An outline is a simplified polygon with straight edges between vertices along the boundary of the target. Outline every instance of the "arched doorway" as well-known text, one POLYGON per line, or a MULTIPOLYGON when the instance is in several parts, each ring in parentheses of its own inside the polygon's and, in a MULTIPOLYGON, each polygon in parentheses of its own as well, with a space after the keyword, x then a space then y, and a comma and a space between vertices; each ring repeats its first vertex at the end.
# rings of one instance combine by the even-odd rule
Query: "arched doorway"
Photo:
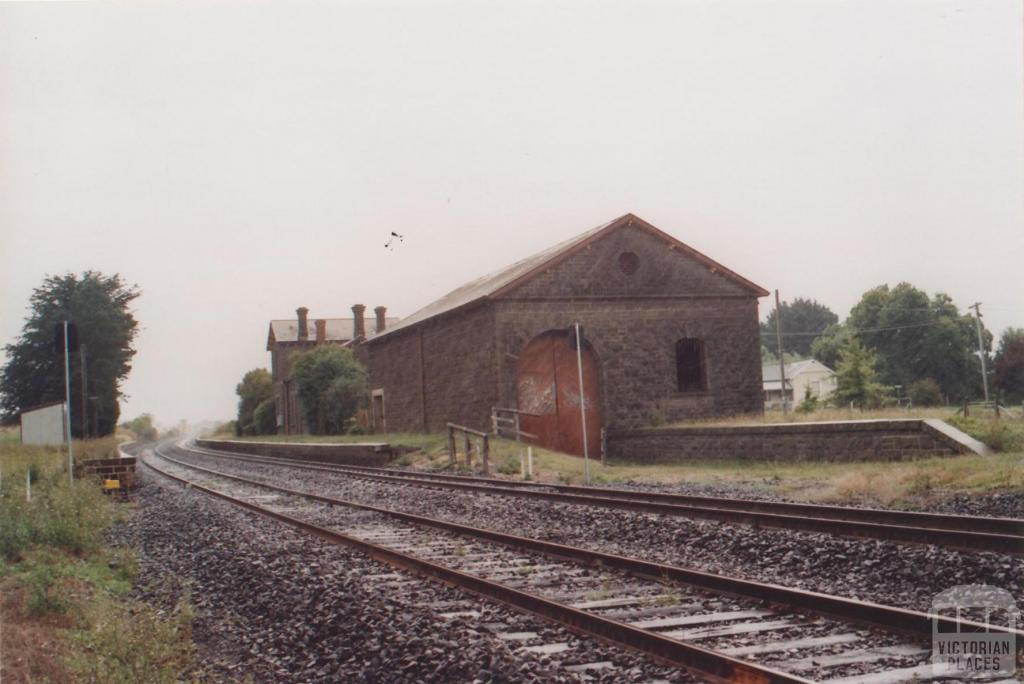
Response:
MULTIPOLYGON (((583 435, 580 411, 581 398, 576 350, 570 346, 570 336, 566 330, 542 333, 529 342, 519 355, 517 367, 517 400, 519 410, 538 415, 521 417, 521 430, 537 436, 527 441, 560 451, 583 456, 583 435)), ((602 423, 598 362, 589 344, 585 343, 582 352, 583 386, 583 399, 586 416, 588 451, 591 456, 599 455, 602 423)))

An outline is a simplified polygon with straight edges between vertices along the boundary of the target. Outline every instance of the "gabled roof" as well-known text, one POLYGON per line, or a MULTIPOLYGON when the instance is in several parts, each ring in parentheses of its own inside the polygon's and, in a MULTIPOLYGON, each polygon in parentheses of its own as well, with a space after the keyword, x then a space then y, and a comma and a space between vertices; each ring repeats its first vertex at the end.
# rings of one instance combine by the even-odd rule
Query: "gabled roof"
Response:
MULTIPOLYGON (((791 387, 790 382, 792 379, 803 373, 811 371, 822 371, 835 374, 833 370, 825 365, 814 359, 805 359, 800 361, 788 362, 785 365, 785 370, 787 383, 787 389, 791 387)), ((762 365, 762 378, 765 385, 765 389, 769 389, 768 383, 774 383, 773 389, 780 389, 779 384, 781 380, 780 365, 777 363, 762 365)))
MULTIPOLYGON (((332 318, 324 319, 308 318, 308 340, 312 342, 316 340, 316 320, 326 320, 326 341, 345 342, 352 339, 354 328, 354 318, 332 318)), ((270 321, 270 325, 268 333, 268 351, 273 342, 298 342, 298 319, 280 319, 270 321)), ((365 318, 365 325, 368 337, 376 334, 376 320, 373 316, 365 318)), ((387 328, 396 324, 401 320, 396 318, 385 318, 387 328)))
POLYGON ((469 282, 415 312, 376 337, 380 339, 395 331, 410 327, 434 317, 489 298, 502 295, 521 285, 536 275, 578 252, 594 241, 613 231, 628 225, 642 229, 671 244, 678 251, 705 265, 710 270, 731 280, 757 296, 767 296, 767 291, 699 252, 632 214, 628 213, 497 271, 469 282))

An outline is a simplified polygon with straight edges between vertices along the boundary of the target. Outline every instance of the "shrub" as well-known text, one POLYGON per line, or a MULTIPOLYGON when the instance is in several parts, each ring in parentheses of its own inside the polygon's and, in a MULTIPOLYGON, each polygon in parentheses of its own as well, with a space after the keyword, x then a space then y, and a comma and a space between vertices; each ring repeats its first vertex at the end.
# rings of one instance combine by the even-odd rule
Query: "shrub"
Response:
POLYGON ((42 490, 43 496, 33 500, 34 510, 29 514, 33 524, 34 540, 78 554, 94 551, 102 545, 104 531, 111 521, 112 513, 102 493, 93 481, 79 480, 69 484, 59 473, 54 475, 42 490))
POLYGON ((503 460, 497 467, 497 472, 506 475, 515 475, 520 473, 521 465, 517 458, 509 457, 503 460))
POLYGON ((156 440, 158 436, 157 430, 153 424, 153 419, 152 414, 144 413, 127 423, 127 428, 136 434, 139 441, 144 442, 151 442, 156 440))
POLYGON ((97 549, 102 545, 104 531, 112 516, 110 507, 94 481, 77 480, 71 485, 63 473, 56 471, 46 477, 41 477, 33 488, 32 502, 25 501, 23 490, 15 485, 5 485, 4 495, 0 502, 0 551, 7 560, 16 560, 31 543, 41 543, 64 549, 72 553, 81 554, 97 549))
POLYGON ((908 389, 908 395, 913 405, 926 407, 942 405, 944 402, 941 388, 937 382, 931 378, 924 378, 911 384, 908 389))
POLYGON ((1017 451, 1024 450, 1024 423, 1008 420, 957 416, 948 420, 947 422, 987 445, 995 451, 1017 451))
POLYGON ((62 614, 68 611, 70 603, 65 593, 61 591, 58 585, 63 575, 58 565, 45 562, 35 566, 24 576, 23 581, 28 591, 25 607, 28 614, 35 616, 42 616, 50 614, 62 614))
POLYGON ((808 385, 805 389, 805 394, 800 404, 796 407, 796 412, 806 414, 812 413, 818 409, 819 402, 818 398, 812 395, 810 387, 808 385))

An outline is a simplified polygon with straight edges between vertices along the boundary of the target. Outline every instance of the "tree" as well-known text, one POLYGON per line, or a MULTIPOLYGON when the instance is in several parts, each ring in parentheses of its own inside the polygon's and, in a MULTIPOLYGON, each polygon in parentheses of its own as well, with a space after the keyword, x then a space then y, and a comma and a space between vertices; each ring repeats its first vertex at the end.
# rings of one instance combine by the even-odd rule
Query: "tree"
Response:
POLYGON ((931 378, 924 378, 913 383, 909 386, 907 395, 914 406, 937 406, 943 404, 943 397, 941 388, 937 382, 931 378))
POLYGON ((776 316, 781 314, 782 331, 784 336, 783 345, 786 352, 805 358, 811 354, 812 343, 830 326, 838 323, 838 316, 826 306, 810 299, 796 298, 792 303, 782 302, 778 311, 772 310, 761 327, 762 341, 772 355, 778 357, 778 347, 776 333, 776 316))
POLYGON ((850 336, 849 330, 842 324, 829 325, 821 335, 815 338, 811 346, 811 353, 812 357, 827 366, 834 369, 838 366, 841 351, 849 340, 850 336))
POLYGON ((23 410, 42 404, 65 400, 64 357, 54 350, 54 327, 67 319, 76 324, 79 342, 86 352, 70 354, 72 417, 73 436, 84 437, 95 424, 98 437, 112 433, 118 421, 119 412, 120 384, 131 370, 131 360, 136 352, 132 346, 137 332, 137 322, 128 306, 140 295, 139 287, 126 285, 118 274, 107 276, 91 270, 79 275, 47 276, 30 297, 30 311, 19 338, 4 347, 8 360, 0 372, 0 408, 4 422, 14 421, 23 410), (86 369, 87 416, 82 413, 82 358, 84 354, 86 369))
POLYGON ((834 402, 840 406, 852 404, 861 408, 876 406, 880 402, 883 388, 876 380, 877 375, 875 369, 876 357, 855 338, 850 338, 840 352, 840 358, 836 374, 837 387, 833 395, 834 402))
POLYGON ((305 352, 295 354, 292 358, 293 377, 296 383, 297 392, 308 429, 312 434, 342 434, 345 430, 347 421, 355 416, 357 410, 366 398, 366 372, 350 350, 334 345, 322 345, 305 352))
POLYGON ((158 432, 153 423, 153 416, 148 413, 144 413, 125 424, 128 429, 135 433, 138 440, 144 442, 151 442, 157 440, 158 432))
MULTIPOLYGON (((255 421, 255 411, 262 403, 272 399, 274 394, 272 377, 270 372, 262 368, 258 368, 249 371, 243 377, 243 381, 236 386, 236 393, 239 397, 238 412, 236 423, 236 430, 239 435, 252 435, 273 433, 273 428, 266 432, 259 432, 255 421)), ((276 426, 276 414, 273 422, 276 426)))
POLYGON ((264 435, 276 433, 276 406, 274 398, 263 400, 253 412, 253 428, 254 434, 264 435))
POLYGON ((819 401, 817 397, 812 394, 811 388, 808 384, 805 388, 804 397, 796 409, 797 413, 808 414, 812 413, 818 409, 819 401))
MULTIPOLYGON (((977 340, 974 320, 968 315, 961 314, 948 296, 940 292, 931 298, 923 291, 904 281, 892 289, 885 285, 869 290, 853 308, 845 325, 865 346, 877 355, 880 381, 885 384, 908 387, 918 380, 930 377, 938 383, 944 395, 954 400, 970 398, 981 394, 980 362, 977 356, 977 340)), ((991 347, 991 333, 983 331, 986 349, 991 347)))
POLYGON ((1011 328, 1005 330, 1001 336, 993 367, 993 383, 1001 398, 1007 402, 1015 403, 1024 401, 1024 328, 1011 328))

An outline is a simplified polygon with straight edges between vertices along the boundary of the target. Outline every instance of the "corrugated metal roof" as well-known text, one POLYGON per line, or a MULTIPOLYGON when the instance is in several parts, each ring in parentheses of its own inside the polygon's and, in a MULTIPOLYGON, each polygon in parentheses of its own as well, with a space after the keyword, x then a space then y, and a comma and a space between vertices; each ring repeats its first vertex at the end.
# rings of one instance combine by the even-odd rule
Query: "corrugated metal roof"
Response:
MULTIPOLYGON (((314 342, 316 338, 316 320, 326 320, 326 340, 331 341, 347 341, 353 337, 354 318, 337 318, 319 319, 311 317, 308 320, 308 339, 314 342)), ((274 340, 278 342, 293 342, 298 341, 298 319, 284 319, 270 321, 270 330, 273 334, 274 340)), ((368 337, 376 334, 376 318, 368 315, 364 320, 368 337)), ((385 318, 387 328, 399 322, 400 318, 385 318)))
POLYGON ((616 225, 624 225, 630 220, 635 220, 638 225, 671 241, 689 254, 713 268, 724 276, 738 282, 760 296, 765 296, 768 292, 702 254, 678 241, 630 213, 598 226, 506 267, 469 282, 404 318, 396 326, 389 325, 387 330, 375 339, 380 339, 395 331, 410 327, 429 319, 494 295, 506 288, 518 284, 549 263, 569 254, 576 248, 616 225))

